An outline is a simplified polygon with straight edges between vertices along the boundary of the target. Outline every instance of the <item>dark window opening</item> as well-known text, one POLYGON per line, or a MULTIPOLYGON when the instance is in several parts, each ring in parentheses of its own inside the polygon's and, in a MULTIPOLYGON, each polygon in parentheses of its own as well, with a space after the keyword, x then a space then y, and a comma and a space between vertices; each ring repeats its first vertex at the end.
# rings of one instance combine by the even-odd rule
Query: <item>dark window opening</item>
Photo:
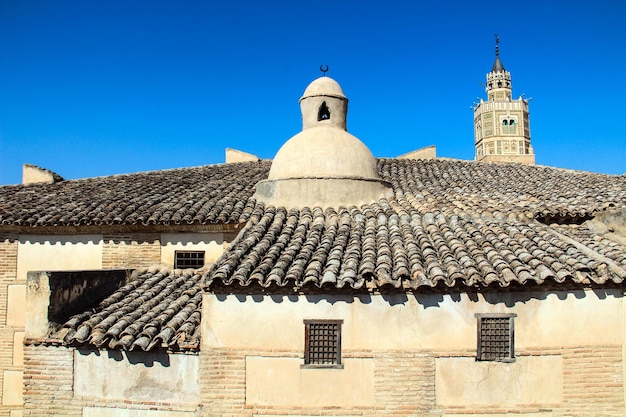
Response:
POLYGON ((186 269, 190 268, 194 269, 198 269, 203 267, 205 263, 205 251, 175 251, 175 269, 186 269))
MULTIPOLYGON (((595 218, 591 213, 587 213, 575 215, 576 214, 568 215, 563 215, 559 213, 544 214, 546 215, 539 214, 533 217, 535 220, 539 222, 547 225, 551 225, 555 224, 560 225, 581 225, 585 222, 591 220, 595 218)), ((529 154, 528 148, 526 148, 526 153, 529 154)))
POLYGON ((478 320, 477 337, 477 360, 482 361, 490 361, 511 362, 515 360, 514 347, 514 318, 517 314, 475 314, 478 320))
POLYGON ((305 328, 305 342, 304 363, 303 367, 318 368, 322 367, 331 368, 343 368, 341 361, 341 330, 342 320, 304 320, 305 328))
POLYGON ((502 86, 502 81, 498 81, 498 87, 501 88, 502 86))
POLYGON ((323 102, 319 109, 318 114, 318 121, 326 120, 330 119, 330 112, 325 102, 323 102))

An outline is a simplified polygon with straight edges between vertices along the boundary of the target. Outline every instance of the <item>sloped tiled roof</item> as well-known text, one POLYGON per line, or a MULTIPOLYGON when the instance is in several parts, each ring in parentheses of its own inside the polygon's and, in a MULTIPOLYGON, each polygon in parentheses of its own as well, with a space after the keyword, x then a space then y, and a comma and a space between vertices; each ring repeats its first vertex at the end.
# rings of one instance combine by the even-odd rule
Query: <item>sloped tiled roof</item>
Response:
MULTIPOLYGON (((0 187, 0 226, 21 226, 150 225, 207 224, 241 222, 247 221, 256 204, 252 197, 256 182, 266 178, 271 164, 268 160, 138 173, 58 182, 53 184, 37 184, 0 187)), ((382 178, 393 184, 398 201, 407 200, 411 205, 414 198, 424 210, 446 210, 478 215, 519 217, 528 220, 539 216, 561 218, 569 216, 579 218, 612 205, 624 204, 624 190, 626 177, 622 177, 516 164, 489 164, 461 161, 380 159, 379 166, 382 178)))
POLYGON ((270 165, 269 161, 259 161, 157 171, 58 182, 53 184, 37 184, 0 187, 0 225, 29 226, 139 225, 204 224, 238 222, 254 206, 248 199, 254 192, 254 186, 259 180, 266 178, 270 165))
POLYGON ((338 209, 304 208, 300 210, 257 206, 247 226, 204 278, 213 289, 223 286, 298 289, 306 287, 360 289, 389 287, 417 289, 460 285, 477 286, 541 283, 545 281, 602 284, 608 280, 621 283, 626 277, 625 247, 613 244, 619 247, 604 251, 608 242, 596 249, 572 244, 571 238, 540 222, 580 223, 593 217, 595 212, 626 206, 626 178, 514 164, 500 165, 445 161, 398 160, 389 159, 378 162, 382 177, 393 184, 395 197, 360 207, 343 207, 338 209))
POLYGON ((252 291, 446 291, 449 287, 481 289, 545 284, 602 285, 623 285, 626 274, 626 248, 623 241, 589 227, 585 222, 600 213, 626 209, 626 177, 513 164, 487 164, 457 161, 380 159, 378 163, 381 177, 393 185, 394 197, 358 207, 288 209, 261 205, 253 200, 254 183, 268 175, 269 162, 255 162, 155 172, 76 181, 47 185, 23 187, 1 187, 0 202, 2 224, 60 225, 67 224, 155 224, 223 222, 248 222, 210 271, 170 271, 162 269, 136 271, 131 281, 91 310, 73 317, 51 335, 48 342, 125 349, 197 349, 199 345, 200 294, 202 285, 213 291, 252 291))
POLYGON ((53 331, 47 341, 49 343, 60 343, 68 345, 89 345, 102 348, 129 350, 150 350, 158 348, 165 348, 173 350, 195 350, 199 349, 200 333, 200 315, 201 297, 200 280, 203 272, 188 270, 171 270, 163 268, 154 268, 134 271, 129 281, 123 286, 90 310, 72 317, 58 329, 53 331))

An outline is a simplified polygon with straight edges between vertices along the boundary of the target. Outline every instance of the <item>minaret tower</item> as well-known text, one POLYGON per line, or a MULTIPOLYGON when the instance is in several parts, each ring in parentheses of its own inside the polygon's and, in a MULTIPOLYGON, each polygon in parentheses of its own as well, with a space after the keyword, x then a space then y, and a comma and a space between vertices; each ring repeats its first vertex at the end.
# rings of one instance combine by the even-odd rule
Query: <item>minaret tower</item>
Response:
POLYGON ((486 87, 487 101, 481 100, 474 108, 475 160, 485 162, 515 162, 527 164, 535 164, 535 158, 530 139, 528 101, 522 97, 512 100, 512 92, 511 75, 504 67, 499 56, 499 38, 496 34, 495 61, 491 70, 486 77, 487 83, 486 87))

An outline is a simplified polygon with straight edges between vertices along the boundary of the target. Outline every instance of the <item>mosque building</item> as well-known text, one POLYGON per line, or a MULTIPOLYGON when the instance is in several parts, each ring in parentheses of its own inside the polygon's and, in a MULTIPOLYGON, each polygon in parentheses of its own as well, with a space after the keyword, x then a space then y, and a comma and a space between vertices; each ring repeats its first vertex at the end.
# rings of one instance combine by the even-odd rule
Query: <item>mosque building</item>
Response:
POLYGON ((347 132, 348 98, 338 82, 324 75, 308 84, 300 101, 303 130, 287 140, 270 162, 234 151, 240 162, 74 180, 34 167, 25 167, 25 184, 0 187, 0 374, 2 389, 0 416, 173 417, 381 416, 494 417, 624 416, 626 392, 626 177, 535 166, 530 142, 527 100, 511 100, 510 74, 504 70, 496 48, 496 63, 488 78, 488 99, 475 109, 477 161, 411 157, 375 158, 364 142, 347 132))

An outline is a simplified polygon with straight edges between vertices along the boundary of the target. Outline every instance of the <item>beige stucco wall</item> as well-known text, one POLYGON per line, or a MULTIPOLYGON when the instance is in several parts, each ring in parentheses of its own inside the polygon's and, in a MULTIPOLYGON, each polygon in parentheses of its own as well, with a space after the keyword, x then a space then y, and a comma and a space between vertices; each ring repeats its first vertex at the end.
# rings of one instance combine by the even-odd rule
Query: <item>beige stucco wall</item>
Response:
POLYGON ((11 406, 21 405, 23 402, 23 389, 22 389, 24 382, 23 371, 11 370, 7 370, 3 372, 2 401, 2 405, 11 406))
POLYGON ((232 163, 252 161, 258 161, 261 159, 256 155, 235 149, 229 148, 225 148, 225 163, 232 163))
POLYGON ((435 361, 435 403, 442 407, 488 408, 510 409, 531 404, 563 404, 564 369, 561 349, 591 346, 621 346, 623 341, 622 325, 622 292, 617 290, 581 290, 570 292, 430 295, 336 296, 205 295, 203 302, 202 349, 228 348, 253 352, 246 359, 246 404, 251 406, 302 407, 318 406, 348 408, 354 406, 352 398, 375 398, 376 375, 370 373, 370 365, 376 370, 378 358, 401 351, 432 356, 435 361), (301 367, 304 347, 304 319, 342 319, 342 348, 346 369, 332 369, 322 378, 301 367), (515 344, 518 355, 513 363, 477 362, 475 358, 477 322, 475 313, 515 313, 515 344), (358 371, 348 371, 350 361, 360 361, 358 371), (315 403, 307 403, 314 393, 315 403))
POLYGON ((342 343, 345 350, 426 349, 441 350, 476 349, 476 313, 515 313, 516 349, 562 346, 578 346, 622 343, 622 323, 615 317, 621 317, 622 292, 615 290, 598 292, 581 290, 576 292, 524 293, 509 293, 489 295, 410 295, 345 297, 331 296, 223 296, 205 295, 203 302, 203 316, 202 331, 203 348, 224 347, 261 349, 300 350, 304 345, 303 319, 344 319, 342 343))
POLYGON ((139 409, 119 408, 97 407, 83 407, 83 417, 192 417, 197 415, 193 412, 171 411, 163 411, 139 409))
POLYGON ((18 242, 17 269, 17 278, 25 281, 27 271, 47 270, 45 271, 100 269, 102 265, 102 256, 103 236, 99 234, 91 235, 60 235, 56 236, 42 235, 21 235, 18 242))
POLYGON ((344 369, 301 369, 302 360, 298 358, 290 358, 247 356, 246 361, 246 405, 286 407, 313 407, 320 405, 341 407, 368 406, 374 406, 374 362, 371 358, 347 359, 343 360, 344 369))
POLYGON ((501 407, 509 407, 521 404, 538 403, 536 404, 559 403, 564 399, 562 394, 563 378, 563 358, 559 355, 518 357, 514 363, 489 362, 477 362, 474 358, 464 357, 452 357, 436 358, 436 401, 439 406, 446 406, 497 405, 501 407))
POLYGON ((205 251, 205 263, 214 263, 221 255, 229 242, 225 241, 224 233, 163 233, 161 236, 161 263, 166 265, 173 266, 175 258, 175 251, 179 250, 194 251, 205 251))
POLYGON ((81 351, 77 350, 74 355, 74 394, 101 399, 116 399, 130 401, 149 401, 153 400, 175 402, 186 402, 197 403, 200 395, 198 380, 198 355, 112 351, 81 351))
POLYGON ((436 159, 436 145, 431 145, 426 147, 415 150, 409 152, 401 155, 396 158, 398 159, 436 159))

